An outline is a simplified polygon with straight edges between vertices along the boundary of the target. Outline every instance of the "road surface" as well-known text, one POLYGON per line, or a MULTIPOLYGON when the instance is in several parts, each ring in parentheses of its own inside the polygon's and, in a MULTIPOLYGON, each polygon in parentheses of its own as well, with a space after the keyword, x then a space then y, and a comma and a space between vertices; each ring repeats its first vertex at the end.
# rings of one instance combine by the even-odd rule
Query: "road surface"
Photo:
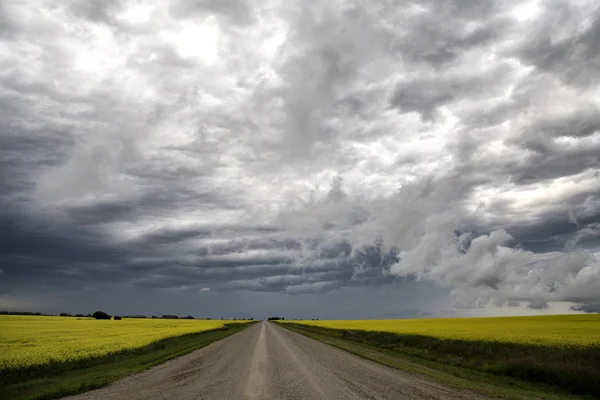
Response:
POLYGON ((120 380, 105 388, 70 397, 71 400, 144 399, 232 399, 314 399, 321 400, 396 399, 483 399, 476 395, 444 387, 431 381, 398 371, 358 357, 320 342, 290 331, 268 322, 261 322, 242 331, 194 352, 153 368, 145 372, 120 380))

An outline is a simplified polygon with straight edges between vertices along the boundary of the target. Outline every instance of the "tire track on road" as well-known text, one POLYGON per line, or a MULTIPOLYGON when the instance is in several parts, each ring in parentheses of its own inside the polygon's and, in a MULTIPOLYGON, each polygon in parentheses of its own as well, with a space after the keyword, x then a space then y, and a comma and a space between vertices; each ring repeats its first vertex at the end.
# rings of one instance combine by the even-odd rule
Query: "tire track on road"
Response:
POLYGON ((246 389, 245 391, 247 398, 252 400, 263 399, 266 397, 266 373, 267 355, 266 336, 265 329, 266 325, 262 322, 260 332, 254 351, 251 362, 249 376, 246 385, 246 389))
POLYGON ((107 387, 69 398, 71 400, 133 400, 152 399, 211 400, 296 400, 300 399, 323 400, 401 399, 484 400, 483 396, 446 387, 427 379, 399 371, 356 356, 268 322, 262 322, 192 353, 114 383, 107 387))

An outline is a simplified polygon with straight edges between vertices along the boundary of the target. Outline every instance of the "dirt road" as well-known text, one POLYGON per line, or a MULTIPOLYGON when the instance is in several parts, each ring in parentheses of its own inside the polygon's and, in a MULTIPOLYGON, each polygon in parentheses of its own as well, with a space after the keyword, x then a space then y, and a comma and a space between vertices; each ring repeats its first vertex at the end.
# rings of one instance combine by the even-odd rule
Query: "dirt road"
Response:
POLYGON ((145 372, 119 381, 108 387, 69 398, 81 400, 112 399, 324 399, 330 400, 379 399, 481 399, 475 395, 446 388, 435 383, 366 360, 267 322, 262 322, 234 335, 187 355, 163 364, 145 372))

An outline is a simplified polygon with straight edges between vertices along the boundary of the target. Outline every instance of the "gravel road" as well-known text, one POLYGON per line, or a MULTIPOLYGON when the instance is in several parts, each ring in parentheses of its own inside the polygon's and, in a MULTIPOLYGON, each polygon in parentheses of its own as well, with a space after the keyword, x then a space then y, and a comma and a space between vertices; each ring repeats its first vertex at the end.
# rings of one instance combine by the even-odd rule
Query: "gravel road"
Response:
POLYGON ((262 322, 204 348, 141 373, 116 382, 108 387, 68 398, 73 400, 122 399, 324 399, 330 400, 379 399, 484 399, 476 395, 444 387, 431 381, 398 371, 361 358, 267 322, 262 322))

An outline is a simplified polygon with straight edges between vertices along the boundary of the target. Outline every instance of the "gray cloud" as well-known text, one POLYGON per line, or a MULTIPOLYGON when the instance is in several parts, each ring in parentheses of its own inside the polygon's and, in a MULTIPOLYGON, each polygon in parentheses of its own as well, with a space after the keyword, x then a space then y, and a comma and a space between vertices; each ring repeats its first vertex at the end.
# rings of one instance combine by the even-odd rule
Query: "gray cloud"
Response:
MULTIPOLYGON (((190 305, 208 298, 216 305, 230 296, 244 300, 243 310, 259 309, 308 315, 301 308, 312 306, 319 316, 348 317, 352 306, 365 317, 443 315, 448 307, 521 312, 592 311, 599 301, 600 127, 598 95, 598 10, 589 2, 409 2, 357 1, 330 3, 317 0, 297 5, 240 1, 88 2, 72 1, 64 5, 3 3, 0 7, 0 110, 0 307, 60 307, 79 294, 85 306, 112 304, 130 291, 141 299, 130 312, 146 312, 168 298, 169 307, 191 314, 190 305), (380 296, 392 288, 401 294, 380 296)), ((235 305, 224 301, 220 311, 231 313, 235 305)))
POLYGON ((582 6, 576 3, 557 1, 543 2, 543 15, 532 28, 532 37, 524 42, 517 52, 519 58, 543 71, 555 74, 567 82, 580 85, 590 85, 598 82, 597 70, 600 66, 600 50, 598 43, 600 36, 600 14, 596 6, 589 4, 582 6))
POLYGON ((253 22, 254 19, 253 10, 249 3, 245 0, 227 0, 223 1, 213 0, 199 0, 191 1, 179 0, 172 3, 169 10, 172 16, 177 19, 183 19, 209 15, 215 15, 226 18, 228 22, 239 24, 247 24, 253 22))
POLYGON ((578 311, 590 313, 600 313, 600 304, 588 304, 584 305, 580 305, 571 307, 573 311, 578 311))
POLYGON ((501 39, 502 33, 514 26, 514 21, 504 14, 516 2, 508 2, 491 1, 483 3, 474 1, 450 1, 442 3, 434 1, 424 1, 414 4, 411 8, 409 3, 405 3, 400 7, 390 4, 385 11, 387 15, 392 15, 403 22, 401 36, 395 38, 392 43, 393 49, 399 52, 406 61, 421 64, 425 63, 437 69, 459 60, 466 53, 494 43, 501 39))
POLYGON ((471 101, 481 99, 498 96, 502 90, 502 83, 506 81, 510 69, 509 65, 500 65, 488 71, 462 71, 434 77, 411 79, 397 84, 391 100, 391 105, 398 108, 402 112, 417 112, 426 120, 434 119, 437 109, 458 99, 468 97, 471 101))
POLYGON ((115 23, 115 14, 120 10, 120 5, 118 1, 110 0, 107 1, 95 0, 89 1, 72 1, 69 8, 69 11, 78 17, 98 23, 106 23, 111 24, 115 23))
POLYGON ((315 1, 311 4, 305 3, 291 11, 291 24, 288 41, 282 48, 282 53, 289 56, 283 63, 280 72, 283 82, 283 101, 285 114, 284 131, 284 138, 289 145, 292 155, 297 154, 305 157, 315 142, 332 140, 324 121, 329 118, 336 101, 343 93, 342 88, 350 86, 362 68, 368 64, 372 57, 376 57, 380 51, 380 42, 386 39, 384 33, 376 27, 373 20, 374 16, 356 3, 348 2, 338 7, 315 1))

